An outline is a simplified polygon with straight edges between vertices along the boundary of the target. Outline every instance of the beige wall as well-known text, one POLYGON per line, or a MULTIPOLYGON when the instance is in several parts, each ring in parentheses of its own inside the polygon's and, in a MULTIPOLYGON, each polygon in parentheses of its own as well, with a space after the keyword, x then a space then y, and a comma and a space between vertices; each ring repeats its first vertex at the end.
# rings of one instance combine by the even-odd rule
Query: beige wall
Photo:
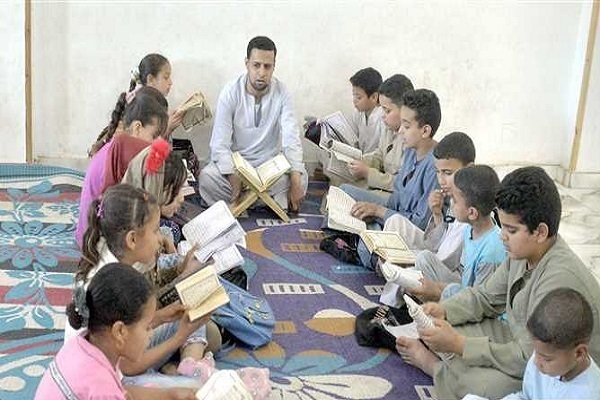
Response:
MULTIPOLYGON (((407 74, 418 87, 426 87, 436 91, 441 100, 443 117, 439 136, 458 129, 474 137, 480 162, 498 165, 530 163, 567 166, 575 120, 590 10, 590 2, 549 3, 485 2, 460 1, 434 2, 411 1, 391 2, 349 0, 351 1, 215 2, 139 4, 63 3, 33 3, 34 133, 34 153, 39 159, 62 160, 83 157, 91 142, 106 123, 119 92, 127 87, 130 71, 148 52, 161 52, 172 61, 174 85, 168 101, 176 106, 192 91, 202 89, 214 106, 222 85, 244 71, 245 46, 252 35, 263 34, 272 37, 279 47, 276 74, 294 93, 299 123, 305 114, 322 115, 338 109, 349 112, 352 106, 348 77, 364 66, 374 66, 386 77, 398 72, 407 74)), ((207 156, 210 125, 195 131, 194 142, 201 157, 207 156)), ((600 140, 597 126, 589 122, 583 139, 592 146, 600 140)), ((315 160, 314 154, 307 148, 305 160, 315 160)), ((581 156, 582 166, 595 161, 581 156)), ((590 169, 600 173, 600 164, 591 164, 590 169)))

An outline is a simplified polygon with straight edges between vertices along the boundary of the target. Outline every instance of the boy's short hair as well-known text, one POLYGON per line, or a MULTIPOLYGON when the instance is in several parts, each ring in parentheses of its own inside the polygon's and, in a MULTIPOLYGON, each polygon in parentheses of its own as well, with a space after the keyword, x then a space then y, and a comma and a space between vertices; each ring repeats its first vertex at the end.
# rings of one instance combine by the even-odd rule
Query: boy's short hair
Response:
POLYGON ((461 191, 465 197, 468 206, 476 208, 481 216, 489 215, 495 207, 495 196, 500 183, 498 176, 492 168, 486 165, 475 165, 459 169, 454 176, 454 186, 461 191))
POLYGON ((377 92, 379 88, 382 83, 382 76, 378 71, 371 67, 367 67, 356 72, 349 80, 352 86, 360 88, 364 90, 368 97, 372 95, 372 94, 377 92))
POLYGON ((277 54, 277 49, 275 43, 269 38, 265 36, 258 36, 251 39, 248 44, 247 49, 247 58, 249 60, 252 49, 256 48, 256 49, 268 51, 273 51, 275 57, 277 54))
POLYGON ((396 106, 401 107, 403 95, 408 91, 414 90, 414 87, 412 83, 409 78, 402 74, 396 74, 385 80, 380 86, 379 89, 379 94, 383 95, 391 100, 396 106))
POLYGON ((550 292, 540 301, 527 321, 527 328, 534 339, 550 345, 559 349, 569 349, 583 343, 588 343, 592 334, 594 321, 591 306, 582 294, 570 288, 558 288, 550 292))
POLYGON ((517 215, 522 223, 527 226, 530 233, 537 229, 540 223, 545 223, 548 227, 548 236, 555 236, 558 232, 561 213, 561 200, 556 186, 552 180, 542 168, 531 166, 517 169, 506 176, 502 181, 496 197, 496 205, 505 213, 517 215))
POLYGON ((441 109, 438 97, 433 91, 426 89, 419 89, 405 92, 402 99, 402 105, 416 112, 416 119, 421 127, 428 124, 431 128, 431 133, 430 137, 433 137, 437 130, 441 122, 441 109))
POLYGON ((476 156, 476 152, 474 144, 470 137, 466 134, 462 132, 452 132, 444 137, 434 148, 433 154, 436 159, 457 159, 465 166, 475 161, 476 156))

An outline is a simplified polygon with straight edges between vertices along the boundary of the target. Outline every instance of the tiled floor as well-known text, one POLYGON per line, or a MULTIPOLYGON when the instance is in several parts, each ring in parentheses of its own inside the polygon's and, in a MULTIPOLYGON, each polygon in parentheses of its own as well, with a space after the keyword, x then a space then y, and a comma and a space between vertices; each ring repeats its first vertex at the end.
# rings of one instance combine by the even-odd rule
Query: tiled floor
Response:
POLYGON ((562 217, 559 229, 560 234, 582 260, 590 269, 594 276, 600 281, 600 189, 571 189, 558 185, 562 201, 562 217))

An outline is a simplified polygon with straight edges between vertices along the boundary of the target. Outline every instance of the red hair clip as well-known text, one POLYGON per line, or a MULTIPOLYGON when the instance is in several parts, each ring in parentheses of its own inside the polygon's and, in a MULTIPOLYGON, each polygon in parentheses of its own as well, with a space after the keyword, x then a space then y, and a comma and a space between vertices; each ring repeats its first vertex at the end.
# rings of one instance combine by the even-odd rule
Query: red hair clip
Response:
POLYGON ((164 163, 170 152, 170 145, 165 139, 159 138, 152 142, 150 151, 146 160, 145 164, 145 168, 148 173, 153 174, 157 173, 164 163))

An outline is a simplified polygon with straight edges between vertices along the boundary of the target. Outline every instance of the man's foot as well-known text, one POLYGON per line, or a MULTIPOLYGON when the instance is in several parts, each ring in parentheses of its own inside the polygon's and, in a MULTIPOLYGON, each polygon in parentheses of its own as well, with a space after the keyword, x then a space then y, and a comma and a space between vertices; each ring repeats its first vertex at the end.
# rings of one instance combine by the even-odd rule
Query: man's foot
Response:
POLYGON ((400 337, 396 339, 396 349, 401 356, 403 361, 420 369, 431 377, 433 374, 435 367, 440 360, 437 355, 436 355, 428 349, 425 346, 419 339, 415 339, 404 337, 400 337))

